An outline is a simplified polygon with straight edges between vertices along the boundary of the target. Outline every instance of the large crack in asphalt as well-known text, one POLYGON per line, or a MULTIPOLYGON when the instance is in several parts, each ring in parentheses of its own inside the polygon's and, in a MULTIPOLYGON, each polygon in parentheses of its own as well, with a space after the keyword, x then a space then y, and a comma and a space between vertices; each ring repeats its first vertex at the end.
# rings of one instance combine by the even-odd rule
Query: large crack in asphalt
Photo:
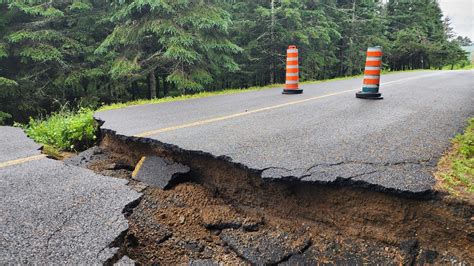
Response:
MULTIPOLYGON (((435 197, 437 193, 433 188, 435 181, 431 173, 437 160, 431 158, 427 158, 414 161, 372 162, 344 161, 325 163, 317 163, 307 168, 302 168, 288 169, 276 166, 272 166, 261 169, 252 168, 245 164, 233 161, 232 157, 228 155, 216 155, 200 150, 186 150, 176 145, 145 137, 128 136, 119 134, 114 130, 105 128, 100 128, 101 135, 110 135, 125 141, 130 141, 154 147, 160 147, 164 150, 166 154, 179 154, 179 157, 188 157, 180 161, 188 161, 190 157, 201 156, 231 164, 235 167, 240 168, 253 173, 258 173, 262 179, 272 182, 288 181, 295 182, 304 182, 322 184, 355 187, 361 187, 368 188, 375 191, 381 191, 387 193, 391 193, 406 197, 425 198, 431 198, 435 197), (407 185, 403 177, 405 175, 414 175, 416 179, 424 180, 424 185, 415 190, 410 187, 410 184, 407 185), (388 182, 381 182, 381 173, 395 173, 391 178, 385 178, 388 182)), ((102 126, 105 121, 97 120, 98 124, 102 126)))
POLYGON ((402 165, 427 166, 433 166, 433 159, 422 159, 415 161, 381 162, 342 161, 333 163, 317 163, 308 168, 298 168, 290 169, 279 167, 268 167, 261 170, 260 169, 262 178, 267 179, 280 179, 294 181, 307 181, 332 182, 343 179, 350 181, 352 179, 366 175, 385 172, 402 165))
POLYGON ((471 226, 468 222, 473 213, 473 207, 445 202, 438 194, 432 193, 427 194, 393 190, 359 181, 360 177, 374 177, 385 172, 429 168, 434 165, 433 160, 425 159, 414 161, 378 162, 345 161, 315 164, 305 169, 288 169, 273 167, 257 170, 233 162, 226 156, 216 156, 200 151, 190 151, 151 139, 121 136, 110 130, 102 130, 103 140, 101 146, 133 166, 144 156, 157 156, 188 165, 191 169, 190 178, 165 189, 147 187, 143 200, 128 218, 131 226, 118 254, 127 256, 141 263, 152 261, 167 263, 186 263, 177 254, 185 254, 193 259, 206 260, 210 257, 219 262, 237 263, 239 258, 252 263, 252 252, 241 248, 246 243, 256 250, 262 245, 271 245, 272 238, 261 244, 252 235, 258 234, 269 235, 284 233, 294 235, 309 234, 312 245, 294 254, 288 253, 271 262, 293 263, 310 258, 309 262, 326 260, 347 263, 348 258, 358 260, 371 257, 369 261, 384 263, 398 261, 397 256, 406 257, 402 244, 410 240, 419 242, 414 259, 423 262, 425 254, 442 254, 428 261, 444 262, 448 260, 469 262, 474 260, 470 255, 472 250, 471 226), (237 238, 231 245, 221 233, 227 230, 234 230, 237 238), (252 227, 245 227, 243 221, 250 219, 256 221, 252 227), (265 178, 270 171, 279 178, 265 178), (234 215, 227 219, 229 211, 234 215), (134 244, 127 243, 131 238, 134 244), (318 181, 312 180, 317 175, 318 181), (191 195, 200 191, 195 197, 191 195))

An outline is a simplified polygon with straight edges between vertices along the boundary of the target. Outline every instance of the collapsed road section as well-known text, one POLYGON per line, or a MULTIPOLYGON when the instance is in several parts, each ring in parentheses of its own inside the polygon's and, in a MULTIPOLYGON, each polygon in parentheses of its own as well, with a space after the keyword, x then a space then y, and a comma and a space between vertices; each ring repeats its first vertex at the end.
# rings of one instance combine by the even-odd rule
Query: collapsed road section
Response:
POLYGON ((264 264, 353 263, 409 264, 416 263, 474 263, 473 206, 468 203, 450 201, 434 191, 435 180, 432 175, 438 159, 450 145, 449 139, 463 128, 466 120, 472 113, 472 81, 465 72, 429 72, 405 73, 384 76, 385 101, 354 101, 353 94, 360 86, 360 80, 352 79, 304 86, 305 93, 288 98, 272 89, 231 95, 225 95, 156 105, 152 104, 98 112, 94 117, 102 123, 102 141, 100 149, 106 159, 91 162, 89 168, 102 173, 106 172, 129 180, 132 186, 143 189, 144 198, 129 217, 130 229, 121 246, 121 253, 140 263, 189 264, 238 263, 264 264), (149 172, 140 174, 139 164, 147 158, 154 158, 156 169, 151 164, 144 168, 149 172), (189 167, 190 171, 174 172, 168 165, 181 165, 189 167), (113 171, 116 165, 127 165, 113 171))
POLYGON ((130 229, 119 244, 121 254, 141 264, 161 263, 166 264, 188 263, 192 265, 237 264, 245 263, 258 264, 279 264, 286 265, 320 263, 381 263, 385 264, 400 263, 406 264, 421 263, 461 263, 470 264, 474 263, 473 206, 458 202, 447 201, 435 194, 399 193, 388 193, 375 190, 370 187, 354 187, 344 183, 312 183, 286 179, 271 181, 262 178, 262 171, 255 171, 221 157, 217 157, 201 152, 188 151, 151 139, 121 136, 110 130, 103 130, 103 139, 97 157, 85 159, 88 168, 100 173, 116 176, 130 180, 130 185, 145 194, 129 217, 130 229), (143 158, 157 157, 167 161, 163 166, 179 164, 188 166, 191 170, 169 179, 173 184, 159 187, 138 181, 132 177, 132 171, 143 158))
POLYGON ((123 212, 140 198, 140 194, 129 188, 126 180, 98 175, 91 171, 47 158, 39 153, 40 146, 28 139, 20 128, 0 127, 0 192, 2 200, 0 207, 0 265, 15 264, 101 264, 116 258, 118 249, 114 244, 115 240, 128 230, 128 224, 123 212))

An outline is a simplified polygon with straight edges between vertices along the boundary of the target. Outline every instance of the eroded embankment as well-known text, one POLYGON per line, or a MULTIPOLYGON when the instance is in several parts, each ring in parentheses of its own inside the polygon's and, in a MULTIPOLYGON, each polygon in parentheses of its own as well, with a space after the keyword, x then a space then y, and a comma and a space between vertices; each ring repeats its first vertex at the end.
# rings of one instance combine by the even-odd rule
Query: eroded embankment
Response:
POLYGON ((262 181, 259 172, 251 171, 240 165, 204 153, 184 151, 174 146, 147 139, 119 136, 109 131, 103 131, 103 140, 100 146, 133 167, 142 156, 154 155, 169 158, 192 167, 188 182, 176 186, 169 190, 146 188, 144 198, 129 218, 131 230, 121 252, 142 263, 160 262, 165 264, 176 263, 187 263, 191 260, 210 259, 215 262, 234 263, 246 262, 261 263, 285 263, 334 262, 427 263, 452 263, 457 262, 474 263, 474 247, 473 206, 458 202, 446 201, 440 196, 418 198, 414 195, 397 195, 380 192, 365 188, 336 184, 312 184, 290 181, 272 182, 262 181))

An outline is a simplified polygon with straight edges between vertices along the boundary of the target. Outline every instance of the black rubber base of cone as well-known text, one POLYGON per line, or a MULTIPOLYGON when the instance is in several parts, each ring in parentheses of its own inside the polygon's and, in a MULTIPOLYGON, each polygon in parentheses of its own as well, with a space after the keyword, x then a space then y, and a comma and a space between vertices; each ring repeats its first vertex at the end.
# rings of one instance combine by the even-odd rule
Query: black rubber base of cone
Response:
POLYGON ((301 89, 283 89, 282 95, 283 94, 299 94, 303 93, 303 90, 301 89))
POLYGON ((379 99, 383 99, 382 94, 380 93, 364 93, 360 91, 356 93, 356 98, 368 99, 372 99, 376 100, 379 99))

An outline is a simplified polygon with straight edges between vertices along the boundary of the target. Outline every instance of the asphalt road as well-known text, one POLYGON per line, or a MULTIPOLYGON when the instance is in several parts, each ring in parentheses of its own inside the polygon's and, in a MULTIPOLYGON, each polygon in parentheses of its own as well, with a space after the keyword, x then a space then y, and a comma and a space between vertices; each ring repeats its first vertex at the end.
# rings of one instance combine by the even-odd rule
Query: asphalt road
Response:
POLYGON ((42 153, 38 150, 41 146, 37 144, 32 140, 27 137, 20 128, 8 127, 1 127, 0 134, 1 134, 0 141, 0 163, 20 159, 27 157, 33 157, 42 153))
POLYGON ((101 128, 113 130, 122 135, 144 137, 179 146, 184 149, 209 153, 215 156, 225 156, 252 169, 261 170, 263 178, 274 179, 286 178, 310 182, 352 181, 394 191, 423 192, 430 190, 435 182, 432 172, 437 161, 450 144, 449 139, 462 130, 468 118, 474 114, 474 71, 425 71, 383 75, 381 89, 385 100, 374 100, 355 99, 355 93, 361 86, 362 78, 303 85, 304 93, 300 95, 281 95, 281 89, 271 89, 154 105, 134 106, 122 109, 99 112, 95 117, 106 122, 101 128))
POLYGON ((117 249, 109 246, 121 232, 129 227, 122 211, 127 204, 139 198, 140 194, 133 191, 126 185, 127 181, 98 175, 91 171, 46 158, 40 155, 39 146, 25 136, 20 128, 0 127, 0 194, 2 200, 0 204, 0 264, 37 264, 41 265, 58 264, 101 264, 114 255, 117 249))

